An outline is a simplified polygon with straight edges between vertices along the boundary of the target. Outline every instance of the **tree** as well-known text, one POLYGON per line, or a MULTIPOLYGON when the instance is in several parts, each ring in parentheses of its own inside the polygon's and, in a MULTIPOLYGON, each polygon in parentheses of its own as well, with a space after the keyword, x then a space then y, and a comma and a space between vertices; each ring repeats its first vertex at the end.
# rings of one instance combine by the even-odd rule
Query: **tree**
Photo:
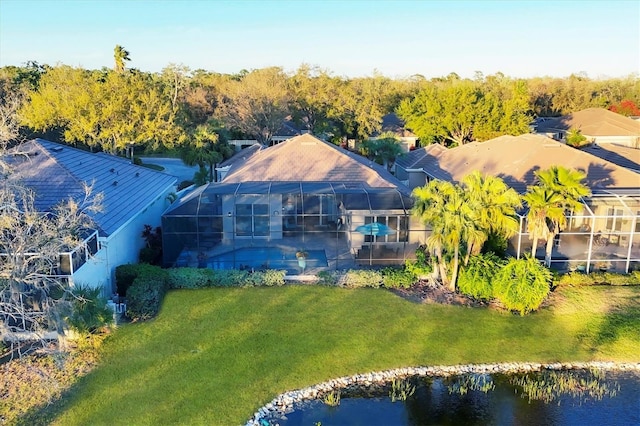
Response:
POLYGON ((135 145, 141 145, 145 147, 171 146, 181 143, 184 138, 184 134, 176 122, 176 113, 172 107, 170 97, 162 82, 145 73, 128 73, 124 74, 91 72, 66 66, 59 66, 51 69, 41 78, 38 90, 30 94, 29 99, 20 111, 22 123, 37 131, 60 130, 65 141, 72 144, 80 143, 114 153, 128 149, 135 145))
POLYGON ((582 135, 581 130, 573 128, 569 130, 567 134, 566 141, 567 144, 575 148, 578 148, 589 143, 584 135, 582 135))
POLYGON ((453 77, 438 81, 426 86, 411 99, 406 99, 401 102, 397 110, 398 114, 412 131, 417 134, 424 143, 436 142, 445 144, 462 145, 475 140, 485 140, 506 134, 522 134, 528 132, 529 114, 529 97, 526 82, 519 80, 514 81, 499 75, 487 77, 484 81, 461 80, 453 77))
POLYGON ((463 178, 463 185, 474 216, 473 221, 479 232, 470 233, 470 237, 476 237, 467 241, 467 250, 464 262, 466 266, 471 255, 479 254, 483 245, 491 234, 509 238, 517 233, 519 228, 519 223, 516 217, 516 209, 522 206, 519 194, 513 189, 508 187, 501 178, 493 176, 482 176, 480 172, 476 171, 463 178))
POLYGON ((125 61, 130 61, 130 53, 121 46, 117 44, 114 49, 114 71, 118 73, 124 73, 125 69, 125 61))
POLYGON ((18 140, 20 133, 20 127, 18 114, 23 102, 23 97, 22 92, 14 91, 0 80, 0 152, 6 143, 18 140))
POLYGON ((362 147, 362 154, 372 159, 379 164, 383 165, 390 171, 397 157, 399 157, 403 152, 398 138, 392 133, 387 132, 382 134, 377 139, 368 139, 363 142, 362 147))
POLYGON ((56 272, 60 253, 75 249, 94 228, 90 215, 99 211, 101 207, 101 197, 92 193, 91 187, 86 187, 83 198, 65 200, 48 212, 40 212, 34 207, 34 193, 18 183, 10 176, 0 183, 0 318, 4 335, 14 342, 26 339, 39 341, 44 345, 45 333, 53 331, 64 337, 65 324, 64 317, 75 297, 72 290, 56 272))
POLYGON ((289 90, 287 77, 280 67, 272 67, 253 71, 247 74, 239 81, 229 81, 221 96, 217 115, 225 123, 225 127, 238 130, 254 138, 264 145, 268 145, 276 131, 282 126, 286 117, 290 115, 291 94, 289 90))
POLYGON ((331 77, 330 72, 304 64, 298 68, 296 73, 290 79, 293 102, 293 115, 295 120, 301 125, 305 127, 313 134, 319 134, 329 129, 329 115, 334 102, 338 97, 338 90, 339 84, 338 79, 331 77))
POLYGON ((610 111, 626 116, 640 116, 640 108, 632 101, 627 99, 622 101, 618 104, 612 105, 609 108, 610 111))
POLYGON ((424 88, 411 100, 407 99, 402 102, 397 111, 399 116, 414 133, 425 143, 440 142, 447 144, 462 145, 472 141, 472 134, 476 116, 480 110, 479 105, 482 94, 475 83, 455 80, 454 84, 443 86, 431 85, 424 88))
POLYGON ((590 195, 590 189, 581 182, 586 176, 584 172, 568 169, 561 166, 553 166, 548 169, 536 171, 537 184, 528 188, 527 192, 523 197, 529 208, 527 216, 528 224, 528 230, 533 240, 532 257, 535 257, 538 239, 546 240, 545 265, 550 266, 554 238, 566 228, 567 222, 566 211, 576 210, 581 207, 581 199, 590 195))
POLYGON ((181 157, 185 163, 190 166, 198 165, 202 169, 208 168, 208 182, 216 182, 215 165, 233 154, 233 149, 227 142, 223 134, 222 128, 214 120, 204 125, 197 126, 191 135, 190 141, 185 145, 181 151, 181 157))
POLYGON ((441 280, 451 291, 455 291, 458 271, 461 243, 469 238, 470 233, 476 232, 472 221, 473 213, 462 188, 449 182, 434 180, 424 186, 414 189, 413 194, 414 200, 413 214, 420 218, 425 224, 431 227, 431 234, 427 240, 427 245, 436 256, 441 280), (445 251, 453 254, 452 277, 448 279, 446 266, 443 255, 445 251))

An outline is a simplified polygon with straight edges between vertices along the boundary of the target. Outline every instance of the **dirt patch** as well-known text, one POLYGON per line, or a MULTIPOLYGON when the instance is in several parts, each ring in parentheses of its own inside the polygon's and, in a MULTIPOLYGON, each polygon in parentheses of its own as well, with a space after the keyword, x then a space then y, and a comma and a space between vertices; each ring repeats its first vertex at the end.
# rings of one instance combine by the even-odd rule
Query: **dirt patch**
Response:
POLYGON ((407 289, 394 289, 393 292, 406 299, 416 303, 431 303, 475 307, 487 307, 492 305, 491 303, 480 301, 464 295, 450 291, 441 285, 432 283, 427 281, 420 281, 407 289))

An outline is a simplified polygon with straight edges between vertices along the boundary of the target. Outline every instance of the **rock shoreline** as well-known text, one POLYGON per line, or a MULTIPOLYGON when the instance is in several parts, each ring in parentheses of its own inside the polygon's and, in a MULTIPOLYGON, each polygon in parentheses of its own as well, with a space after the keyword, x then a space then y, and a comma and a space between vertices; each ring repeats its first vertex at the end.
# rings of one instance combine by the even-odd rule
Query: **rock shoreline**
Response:
POLYGON ((460 365, 419 367, 408 367, 343 377, 334 379, 302 389, 286 392, 278 396, 257 411, 245 426, 260 426, 264 425, 261 421, 283 416, 292 411, 294 404, 309 400, 317 399, 334 390, 338 390, 356 386, 363 387, 378 385, 382 385, 398 378, 405 378, 413 376, 434 377, 440 378, 465 374, 508 374, 534 372, 546 370, 585 370, 592 369, 608 371, 640 371, 640 362, 635 363, 599 362, 546 363, 517 363, 470 364, 460 365))

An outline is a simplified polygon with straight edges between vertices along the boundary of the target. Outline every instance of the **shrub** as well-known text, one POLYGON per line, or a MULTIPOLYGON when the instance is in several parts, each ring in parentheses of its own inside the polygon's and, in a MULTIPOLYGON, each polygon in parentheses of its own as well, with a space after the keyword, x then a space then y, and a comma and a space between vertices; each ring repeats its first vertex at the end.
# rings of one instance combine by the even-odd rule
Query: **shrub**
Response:
POLYGON ((488 253, 470 257, 468 265, 461 267, 457 284, 460 292, 475 298, 487 300, 493 297, 492 281, 496 273, 505 263, 499 257, 492 253, 488 253))
POLYGON ((522 315, 530 311, 537 309, 548 294, 550 290, 550 284, 552 280, 552 273, 545 267, 538 262, 535 258, 526 257, 522 259, 511 258, 508 262, 495 276, 492 282, 494 295, 507 309, 517 311, 522 315))
POLYGON ((419 246, 416 250, 416 260, 405 260, 405 269, 416 277, 421 277, 429 275, 433 272, 432 266, 430 263, 430 258, 427 252, 425 246, 419 246))
POLYGON ((285 282, 284 278, 286 274, 286 270, 267 270, 262 273, 262 281, 261 285, 268 286, 284 286, 285 282))
POLYGON ((405 269, 400 269, 391 267, 387 267, 382 270, 383 285, 387 288, 408 288, 412 286, 416 281, 416 275, 412 271, 405 269))
POLYGON ((577 272, 573 272, 559 276, 555 281, 555 285, 560 286, 577 286, 600 285, 606 284, 609 285, 640 285, 640 271, 634 271, 628 274, 621 274, 606 272, 596 272, 588 274, 577 272))
POLYGON ((66 318, 66 322, 72 330, 83 334, 92 333, 112 323, 113 321, 113 312, 106 304, 106 300, 101 295, 101 289, 80 285, 73 289, 73 298, 71 302, 71 309, 69 314, 66 318))
POLYGON ((246 280, 248 275, 249 275, 248 271, 232 270, 213 270, 213 278, 212 285, 222 287, 239 287, 245 285, 246 280))
POLYGON ((216 277, 215 271, 209 269, 199 268, 173 268, 167 270, 167 279, 169 288, 174 289, 190 289, 208 287, 215 285, 216 277))
POLYGON ((133 159, 133 164, 138 165, 142 165, 143 163, 143 162, 140 157, 136 156, 134 156, 133 159))
POLYGON ((382 275, 379 271, 371 270, 348 270, 341 278, 340 285, 350 288, 355 288, 368 287, 379 288, 383 283, 382 275))
POLYGON ((147 264, 127 264, 125 265, 121 265, 116 268, 116 285, 118 294, 122 296, 126 294, 128 289, 133 283, 136 278, 140 276, 155 277, 160 279, 166 279, 166 271, 159 267, 147 264))
POLYGON ((337 277, 332 273, 328 271, 320 271, 317 275, 318 280, 317 284, 322 285, 331 286, 335 286, 338 282, 337 277))
POLYGON ((134 280, 133 285, 128 289, 126 294, 127 300, 127 309, 126 314, 132 321, 147 320, 155 316, 159 311, 163 299, 168 289, 167 280, 154 277, 140 276, 134 280))

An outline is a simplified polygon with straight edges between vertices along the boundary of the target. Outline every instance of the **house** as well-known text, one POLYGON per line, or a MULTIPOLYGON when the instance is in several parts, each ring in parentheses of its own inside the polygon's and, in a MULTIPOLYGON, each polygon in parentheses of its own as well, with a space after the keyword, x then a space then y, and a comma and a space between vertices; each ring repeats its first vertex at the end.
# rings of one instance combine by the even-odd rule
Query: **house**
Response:
MULTIPOLYGON (((274 134, 271 138, 270 145, 276 145, 293 137, 308 133, 308 130, 302 130, 294 123, 291 117, 287 117, 283 122, 281 126, 274 134)), ((229 145, 233 146, 236 152, 255 145, 259 145, 258 141, 254 139, 250 139, 246 140, 232 140, 228 141, 229 145)))
POLYGON ((164 262, 166 266, 195 265, 217 268, 282 268, 291 274, 328 269, 345 269, 360 265, 400 264, 415 254, 415 249, 423 240, 424 234, 416 231, 423 226, 411 218, 412 201, 409 190, 383 167, 363 157, 336 146, 309 134, 304 134, 270 147, 262 147, 245 157, 237 157, 224 164, 225 173, 221 181, 203 186, 181 198, 163 216, 164 262), (309 254, 301 267, 296 252, 309 254), (410 235, 409 228, 417 230, 410 235))
POLYGON ((608 144, 616 144, 640 149, 640 122, 624 116, 602 108, 590 108, 559 117, 548 119, 537 125, 536 133, 544 135, 556 140, 564 141, 569 131, 573 129, 580 130, 581 134, 586 137, 588 141, 599 145, 608 144))
POLYGON ((394 135, 400 142, 403 152, 407 153, 415 149, 418 144, 418 137, 412 132, 404 127, 404 122, 395 114, 392 113, 382 116, 382 124, 381 131, 373 134, 369 139, 378 139, 381 135, 390 133, 394 135))
MULTIPOLYGON (((414 151, 397 163, 398 175, 411 189, 433 179, 460 182, 465 175, 477 170, 486 175, 499 176, 511 187, 521 194, 536 181, 534 172, 556 165, 584 171, 586 175, 585 184, 592 190, 592 196, 583 200, 583 209, 572 213, 569 218, 569 227, 556 240, 552 257, 552 266, 560 270, 583 269, 588 271, 597 268, 625 271, 640 267, 640 177, 636 172, 593 155, 540 135, 525 134, 520 136, 503 136, 484 142, 476 142, 449 149, 434 144, 414 151)), ((525 210, 520 212, 521 232, 509 240, 512 255, 519 256, 532 251, 531 243, 527 230, 525 210)), ((540 247, 537 252, 539 257, 544 257, 544 248, 540 247)))
POLYGON ((70 252, 61 254, 57 274, 68 277, 72 284, 83 284, 102 288, 105 296, 110 297, 115 291, 114 271, 117 266, 128 263, 137 263, 140 249, 145 245, 141 235, 145 224, 159 227, 161 215, 168 205, 165 197, 176 189, 176 177, 133 164, 129 160, 102 153, 95 154, 41 139, 34 139, 19 146, 19 151, 26 155, 9 155, 6 161, 12 165, 13 174, 35 193, 35 208, 46 213, 62 200, 83 195, 83 184, 92 184, 94 193, 103 193, 102 212, 92 215, 96 229, 81 245, 70 252))

